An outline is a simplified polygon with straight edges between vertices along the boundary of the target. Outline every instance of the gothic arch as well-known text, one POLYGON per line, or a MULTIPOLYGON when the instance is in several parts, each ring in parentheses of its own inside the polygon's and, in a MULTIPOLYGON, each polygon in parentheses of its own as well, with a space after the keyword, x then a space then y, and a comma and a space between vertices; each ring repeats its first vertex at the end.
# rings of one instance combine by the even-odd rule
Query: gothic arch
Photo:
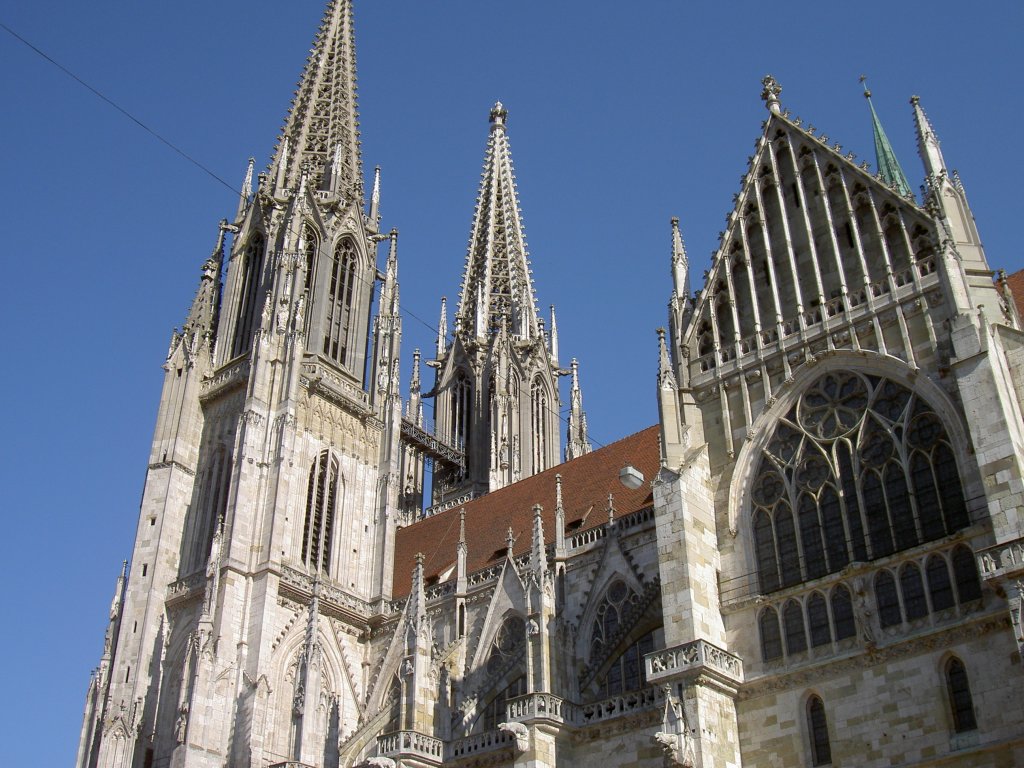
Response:
MULTIPOLYGON (((827 376, 849 374, 864 379, 868 377, 890 382, 907 391, 915 403, 921 403, 937 416, 949 445, 960 480, 964 499, 971 498, 975 475, 968 457, 969 440, 957 408, 946 393, 927 377, 920 375, 898 359, 871 354, 836 353, 814 366, 803 366, 777 398, 754 422, 755 438, 744 445, 737 458, 729 488, 729 530, 735 536, 742 531, 738 570, 748 573, 758 573, 758 561, 756 556, 758 536, 764 538, 763 521, 758 518, 753 501, 755 473, 759 472, 768 443, 775 439, 785 416, 792 414, 803 396, 827 376)), ((791 506, 794 545, 800 534, 796 498, 791 506)), ((934 536, 925 536, 923 540, 934 540, 934 536)))

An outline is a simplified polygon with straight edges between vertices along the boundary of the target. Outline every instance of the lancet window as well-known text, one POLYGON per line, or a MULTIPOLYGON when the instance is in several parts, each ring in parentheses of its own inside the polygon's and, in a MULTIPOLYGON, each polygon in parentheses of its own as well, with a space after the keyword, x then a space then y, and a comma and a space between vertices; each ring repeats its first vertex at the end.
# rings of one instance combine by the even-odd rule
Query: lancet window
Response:
POLYGON ((820 697, 811 695, 807 703, 807 727, 811 750, 811 766, 818 766, 828 765, 832 762, 830 741, 828 732, 827 721, 824 705, 820 697))
POLYGON ((260 294, 265 253, 265 240, 261 233, 257 232, 252 235, 243 255, 242 272, 238 294, 239 300, 232 344, 231 356, 236 357, 249 349, 258 322, 257 317, 259 310, 257 306, 260 294))
POLYGON ((328 289, 324 314, 322 352, 337 363, 344 365, 348 362, 347 357, 356 278, 356 268, 358 261, 354 241, 346 237, 339 241, 329 262, 328 289))
POLYGON ((976 730, 977 724, 969 682, 966 669, 962 661, 956 657, 949 659, 945 666, 945 673, 948 696, 955 732, 960 733, 976 730))
POLYGON ((311 297, 311 287, 315 282, 316 260, 319 244, 319 239, 313 229, 309 225, 304 225, 302 229, 302 254, 306 277, 305 282, 307 294, 307 302, 311 297))
POLYGON ((471 425, 472 405, 472 384, 468 376, 460 369, 456 374, 451 397, 449 430, 450 436, 463 451, 468 451, 471 425))
POLYGON ((811 385, 776 428, 763 453, 751 487, 753 541, 761 592, 768 593, 840 570, 852 561, 868 561, 943 537, 970 524, 950 439, 936 412, 919 396, 891 380, 845 371, 826 373, 811 385))
POLYGON ((537 377, 533 384, 531 393, 532 411, 533 455, 533 474, 538 473, 546 469, 547 455, 547 443, 548 403, 547 392, 541 379, 537 377))
POLYGON ((209 556, 212 539, 219 523, 226 511, 231 471, 231 457, 226 447, 222 446, 215 451, 206 472, 200 503, 202 513, 201 522, 194 530, 194 534, 197 538, 193 545, 192 570, 201 567, 209 556))
POLYGON ((337 459, 331 455, 329 451, 322 451, 312 465, 309 472, 302 546, 302 559, 309 569, 329 573, 332 548, 335 511, 337 500, 339 480, 339 467, 337 459))

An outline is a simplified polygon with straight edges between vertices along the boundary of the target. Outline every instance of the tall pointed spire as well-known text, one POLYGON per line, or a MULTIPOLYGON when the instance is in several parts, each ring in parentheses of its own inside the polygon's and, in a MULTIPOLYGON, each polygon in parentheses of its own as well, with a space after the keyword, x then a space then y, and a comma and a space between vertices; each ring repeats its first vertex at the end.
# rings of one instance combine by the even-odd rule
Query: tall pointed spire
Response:
POLYGON ((490 111, 490 133, 474 217, 457 315, 459 326, 463 333, 479 338, 488 336, 490 331, 499 328, 502 316, 509 320, 514 334, 525 339, 536 338, 540 326, 532 282, 523 226, 506 128, 507 112, 499 101, 490 111))
POLYGON ((436 354, 439 359, 444 355, 447 349, 447 301, 446 297, 442 297, 441 299, 436 348, 436 354))
POLYGON ((588 437, 586 416, 582 407, 582 395, 579 383, 577 359, 572 358, 571 366, 570 412, 568 418, 567 441, 565 453, 565 459, 568 461, 588 453, 592 450, 588 437))
POLYGON ((907 178, 896 157, 871 100, 871 93, 866 84, 866 76, 862 75, 860 81, 864 88, 864 95, 868 103, 871 112, 877 169, 885 182, 896 189, 902 196, 908 196, 912 194, 907 178))
POLYGON ((319 177, 325 172, 334 152, 340 146, 340 167, 337 178, 332 178, 332 187, 343 194, 362 196, 362 175, 359 139, 356 87, 356 59, 351 0, 331 0, 327 7, 284 125, 273 163, 279 170, 279 178, 285 188, 295 188, 303 164, 311 163, 319 177))

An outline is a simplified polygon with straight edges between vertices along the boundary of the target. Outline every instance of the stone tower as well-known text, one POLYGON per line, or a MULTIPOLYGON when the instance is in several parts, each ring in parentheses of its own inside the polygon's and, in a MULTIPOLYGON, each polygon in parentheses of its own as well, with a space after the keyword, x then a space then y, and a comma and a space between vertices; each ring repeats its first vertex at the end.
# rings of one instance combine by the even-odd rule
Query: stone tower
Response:
POLYGON ((235 220, 221 222, 214 254, 204 263, 196 297, 183 327, 172 335, 129 578, 115 598, 102 669, 90 692, 78 763, 80 767, 263 765, 285 759, 323 765, 329 733, 355 711, 361 652, 356 640, 374 603, 390 596, 393 525, 397 506, 400 426, 397 232, 379 233, 379 174, 366 206, 358 135, 353 24, 349 0, 331 0, 324 16, 267 173, 260 175, 253 193, 251 161, 235 220), (386 240, 390 246, 383 270, 377 267, 377 245, 386 240), (381 284, 379 310, 372 313, 377 282, 381 284), (282 601, 290 593, 304 608, 282 601))
MULTIPOLYGON (((559 376, 570 372, 560 368, 557 323, 552 306, 549 330, 538 313, 506 126, 508 113, 499 102, 490 111, 490 131, 452 337, 448 340, 446 300, 442 304, 435 360, 427 363, 437 369, 434 389, 436 434, 460 449, 466 457, 464 467, 435 465, 431 502, 437 507, 482 495, 554 466, 560 459, 559 376)), ((574 434, 570 439, 570 455, 580 455, 588 449, 576 367, 573 360, 574 434)))

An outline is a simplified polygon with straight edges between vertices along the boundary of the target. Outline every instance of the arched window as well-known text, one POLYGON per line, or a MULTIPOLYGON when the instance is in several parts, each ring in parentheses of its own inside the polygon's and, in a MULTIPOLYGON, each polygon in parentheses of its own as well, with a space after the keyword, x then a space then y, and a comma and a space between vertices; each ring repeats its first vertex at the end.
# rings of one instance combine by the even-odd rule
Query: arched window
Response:
POLYGON ((848 588, 844 585, 840 584, 833 589, 831 597, 832 614, 836 641, 852 637, 856 634, 856 627, 852 603, 852 597, 848 588))
POLYGON ((783 656, 781 635, 778 616, 774 608, 769 607, 762 612, 759 618, 759 625, 761 640, 762 660, 767 662, 779 659, 783 656))
POLYGON ((612 646, 617 642, 619 629, 629 609, 640 602, 640 596, 621 579, 617 578, 611 582, 606 591, 605 596, 597 610, 591 629, 590 664, 607 657, 605 656, 613 650, 612 646))
POLYGON ((949 570, 945 560, 941 555, 933 555, 927 560, 926 572, 929 592, 933 611, 940 611, 952 607, 955 603, 952 585, 950 581, 949 570))
POLYGON ((547 469, 547 441, 548 405, 547 391, 541 379, 537 378, 533 383, 531 394, 532 439, 533 447, 533 464, 532 469, 533 475, 547 469))
POLYGON ((953 571, 960 604, 980 599, 981 595, 981 586, 973 553, 966 546, 960 545, 954 549, 952 557, 953 571))
POLYGON ((333 360, 344 366, 347 362, 347 357, 356 274, 357 256, 354 241, 347 237, 339 241, 329 262, 330 270, 327 295, 324 313, 323 338, 322 352, 333 360))
POLYGON ((964 664, 957 658, 952 658, 945 664, 945 673, 948 695, 955 732, 960 733, 976 730, 977 726, 972 697, 967 674, 964 664))
POLYGON ((338 461, 327 451, 322 451, 312 465, 309 472, 302 549, 302 560, 310 569, 329 573, 332 546, 334 518, 337 497, 339 474, 338 461))
POLYGON ((831 643, 832 639, 827 606, 824 596, 820 593, 814 592, 808 600, 807 605, 808 622, 812 648, 831 643))
POLYGON ((807 723, 811 752, 811 766, 821 766, 830 764, 832 760, 831 755, 831 750, 825 711, 822 700, 817 696, 811 696, 807 703, 807 723))
POLYGON ((783 619, 786 641, 786 651, 789 656, 806 651, 807 647, 807 641, 805 632, 802 608, 796 600, 789 600, 783 610, 783 619))
POLYGON ((936 412, 918 395, 890 380, 849 371, 835 371, 824 374, 808 386, 791 410, 781 419, 764 448, 750 488, 751 522, 760 588, 765 593, 840 571, 850 562, 876 559, 943 537, 970 523, 949 438, 936 412))
POLYGON ((487 663, 487 670, 490 675, 498 674, 512 662, 523 656, 526 637, 526 626, 524 621, 520 616, 510 615, 504 621, 496 633, 489 652, 487 663))
POLYGON ((903 566, 900 571, 900 584, 903 601, 903 606, 908 622, 928 615, 928 608, 921 573, 916 564, 908 563, 903 566))
POLYGON ((887 627, 897 625, 903 621, 895 581, 891 573, 887 571, 882 571, 875 578, 875 594, 878 607, 880 623, 882 627, 887 627))
POLYGON ((261 233, 257 232, 252 235, 244 253, 241 279, 238 293, 239 301, 231 350, 231 356, 236 357, 248 350, 257 326, 257 315, 261 309, 257 305, 260 294, 265 252, 265 240, 261 233))

